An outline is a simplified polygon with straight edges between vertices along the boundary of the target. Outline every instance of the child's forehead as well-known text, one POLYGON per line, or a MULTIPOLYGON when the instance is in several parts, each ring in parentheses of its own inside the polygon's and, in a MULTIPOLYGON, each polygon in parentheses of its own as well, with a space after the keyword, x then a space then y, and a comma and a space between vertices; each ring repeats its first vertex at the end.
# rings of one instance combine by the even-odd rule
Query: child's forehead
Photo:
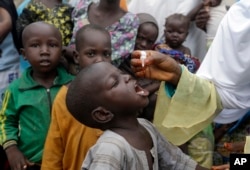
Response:
POLYGON ((42 35, 46 36, 47 35, 54 38, 59 39, 60 39, 60 31, 56 28, 53 26, 52 25, 41 22, 42 23, 37 23, 31 24, 26 27, 23 32, 23 36, 27 38, 30 38, 37 35, 42 35))
POLYGON ((91 72, 93 76, 94 74, 96 77, 100 77, 100 79, 104 79, 112 76, 115 74, 120 74, 120 70, 119 70, 114 66, 108 62, 106 62, 102 61, 102 62, 92 64, 94 65, 94 66, 91 72))
POLYGON ((99 30, 91 29, 87 29, 87 31, 86 29, 84 33, 83 31, 82 38, 85 39, 95 39, 93 38, 97 39, 101 39, 100 40, 104 39, 105 40, 110 39, 109 35, 110 37, 109 33, 104 32, 99 30))

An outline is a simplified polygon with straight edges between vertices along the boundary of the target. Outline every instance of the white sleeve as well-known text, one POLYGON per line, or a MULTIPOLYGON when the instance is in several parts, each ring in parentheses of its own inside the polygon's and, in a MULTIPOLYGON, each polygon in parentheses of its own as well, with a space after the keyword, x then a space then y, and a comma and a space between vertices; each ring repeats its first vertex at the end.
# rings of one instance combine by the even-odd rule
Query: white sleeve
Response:
POLYGON ((224 108, 234 109, 241 108, 243 109, 250 108, 250 41, 250 0, 242 0, 233 5, 223 19, 220 24, 216 35, 210 48, 197 73, 198 76, 211 80, 214 83, 222 101, 224 108))

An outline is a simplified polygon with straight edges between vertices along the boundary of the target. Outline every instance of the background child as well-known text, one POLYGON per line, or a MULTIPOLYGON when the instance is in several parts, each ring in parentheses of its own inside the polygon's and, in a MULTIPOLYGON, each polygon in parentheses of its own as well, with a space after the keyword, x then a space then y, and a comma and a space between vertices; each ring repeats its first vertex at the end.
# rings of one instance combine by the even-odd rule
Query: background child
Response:
POLYGON ((138 50, 148 50, 152 49, 155 43, 158 36, 159 28, 158 29, 158 24, 155 18, 151 15, 147 13, 138 13, 137 15, 139 19, 139 26, 137 35, 136 39, 135 48, 133 49, 138 50))
POLYGON ((98 62, 84 69, 78 74, 69 87, 66 97, 66 104, 71 114, 79 121, 87 126, 101 129, 105 131, 94 146, 89 151, 83 163, 82 168, 85 169, 153 169, 203 169, 187 156, 181 152, 181 150, 165 140, 154 127, 152 124, 144 119, 137 119, 137 111, 147 105, 148 101, 148 92, 140 87, 130 76, 119 71, 117 68, 106 62, 98 62), (92 85, 94 82, 95 86, 92 85))
POLYGON ((193 57, 191 57, 191 52, 189 48, 183 45, 183 43, 185 40, 188 34, 189 27, 190 21, 188 17, 184 15, 180 14, 173 14, 166 18, 164 34, 165 36, 165 43, 156 45, 155 50, 165 54, 168 54, 175 59, 178 63, 183 64, 192 72, 195 73, 198 68, 200 64, 199 60, 193 57))
POLYGON ((59 30, 52 25, 41 22, 35 22, 26 27, 23 32, 23 46, 22 53, 25 58, 29 61, 31 65, 22 75, 19 79, 10 84, 5 93, 4 101, 0 113, 0 124, 1 128, 0 133, 0 142, 6 153, 12 170, 13 169, 25 169, 32 165, 32 169, 40 169, 39 163, 41 163, 44 144, 47 133, 49 127, 50 119, 51 106, 55 96, 62 85, 72 81, 72 76, 68 74, 64 68, 58 66, 61 55, 62 47, 62 39, 59 30))
POLYGON ((135 14, 125 11, 119 6, 121 0, 102 0, 98 3, 95 3, 91 0, 80 0, 73 11, 72 16, 74 21, 74 25, 73 34, 70 45, 74 50, 75 39, 75 35, 77 31, 83 26, 88 23, 97 25, 101 26, 109 31, 111 36, 112 50, 112 62, 118 67, 124 59, 133 51, 137 32, 139 23, 138 19, 135 14))
MULTIPOLYGON (((68 85, 61 88, 56 97, 53 104, 52 113, 52 118, 45 145, 42 165, 42 169, 47 170, 63 170, 61 169, 74 170, 81 169, 82 162, 89 148, 95 144, 102 131, 96 129, 90 128, 82 124, 75 120, 68 110, 65 102, 68 85)), ((102 61, 111 62, 111 39, 108 31, 103 28, 99 26, 93 25, 88 24, 79 29, 76 35, 76 45, 77 55, 75 55, 75 62, 79 64, 79 69, 84 68, 93 63, 102 61)))

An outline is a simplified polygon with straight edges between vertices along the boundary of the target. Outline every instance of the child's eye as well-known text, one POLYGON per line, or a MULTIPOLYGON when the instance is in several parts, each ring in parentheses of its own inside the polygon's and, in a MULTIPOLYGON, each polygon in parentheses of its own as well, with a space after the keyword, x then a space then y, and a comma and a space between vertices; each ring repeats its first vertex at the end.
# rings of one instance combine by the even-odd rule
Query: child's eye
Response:
POLYGON ((30 46, 35 48, 40 46, 38 45, 40 44, 34 43, 30 45, 30 46))
POLYGON ((57 44, 53 43, 50 43, 49 46, 55 48, 53 47, 57 47, 57 44))
POLYGON ((145 39, 143 36, 138 35, 137 38, 137 40, 142 41, 145 39))
POLYGON ((111 52, 105 52, 104 55, 106 58, 110 58, 111 56, 111 52))
POLYGON ((87 56, 89 57, 93 57, 95 55, 93 51, 89 51, 91 52, 87 52, 87 56))

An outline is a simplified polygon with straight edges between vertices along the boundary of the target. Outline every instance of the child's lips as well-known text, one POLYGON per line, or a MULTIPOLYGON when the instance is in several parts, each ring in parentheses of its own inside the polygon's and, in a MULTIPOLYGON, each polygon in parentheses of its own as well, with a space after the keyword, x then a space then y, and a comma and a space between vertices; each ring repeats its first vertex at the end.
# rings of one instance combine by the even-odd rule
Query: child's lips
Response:
POLYGON ((138 95, 146 97, 150 94, 149 93, 146 89, 144 89, 137 84, 135 84, 135 90, 138 95))
POLYGON ((50 61, 48 60, 41 60, 40 63, 41 66, 46 66, 50 65, 50 61))

